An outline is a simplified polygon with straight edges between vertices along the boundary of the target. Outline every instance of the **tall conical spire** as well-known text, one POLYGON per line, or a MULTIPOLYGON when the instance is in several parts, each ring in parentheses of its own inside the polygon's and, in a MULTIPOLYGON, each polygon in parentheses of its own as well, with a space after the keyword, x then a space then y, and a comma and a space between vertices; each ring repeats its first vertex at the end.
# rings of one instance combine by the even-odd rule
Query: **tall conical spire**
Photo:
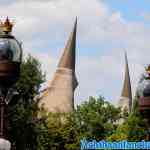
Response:
POLYGON ((129 107, 129 111, 131 111, 132 103, 132 94, 131 87, 130 76, 129 72, 128 61, 126 51, 125 53, 125 75, 123 87, 121 97, 124 97, 129 99, 129 105, 128 103, 129 107))
POLYGON ((42 105, 44 104, 46 109, 50 112, 58 112, 67 113, 73 111, 74 107, 74 92, 78 84, 76 77, 75 71, 75 67, 76 39, 77 21, 77 19, 76 19, 73 30, 64 49, 64 51, 60 60, 56 71, 53 78, 49 83, 49 85, 48 87, 43 94, 41 100, 40 105, 42 105))
POLYGON ((67 68, 73 70, 71 71, 75 71, 75 63, 76 51, 75 53, 76 45, 76 38, 77 22, 77 18, 76 18, 73 30, 71 33, 66 45, 64 49, 63 55, 62 56, 58 65, 58 68, 67 68))

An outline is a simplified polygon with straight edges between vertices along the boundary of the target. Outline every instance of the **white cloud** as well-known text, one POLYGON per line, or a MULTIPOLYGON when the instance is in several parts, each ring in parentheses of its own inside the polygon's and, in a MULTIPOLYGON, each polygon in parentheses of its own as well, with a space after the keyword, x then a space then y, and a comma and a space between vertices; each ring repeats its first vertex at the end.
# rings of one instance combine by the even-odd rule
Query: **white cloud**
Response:
POLYGON ((6 16, 8 15, 14 20, 15 24, 14 32, 19 39, 22 39, 25 52, 30 52, 41 60, 44 69, 47 73, 47 78, 50 79, 55 69, 61 54, 60 48, 62 49, 72 27, 75 17, 78 16, 78 32, 77 43, 78 47, 77 68, 77 74, 80 84, 76 92, 76 99, 78 104, 81 100, 85 100, 90 95, 95 95, 102 91, 106 97, 110 99, 114 102, 119 98, 123 80, 124 62, 123 50, 126 49, 128 53, 132 81, 134 89, 135 89, 138 78, 143 64, 149 63, 149 48, 150 50, 149 40, 150 30, 144 23, 140 22, 129 21, 122 17, 121 12, 117 11, 112 12, 109 7, 105 3, 105 1, 91 0, 93 1, 83 0, 55 0, 37 1, 33 0, 27 1, 23 0, 19 0, 9 4, 0 6, 0 12, 1 16, 6 16))

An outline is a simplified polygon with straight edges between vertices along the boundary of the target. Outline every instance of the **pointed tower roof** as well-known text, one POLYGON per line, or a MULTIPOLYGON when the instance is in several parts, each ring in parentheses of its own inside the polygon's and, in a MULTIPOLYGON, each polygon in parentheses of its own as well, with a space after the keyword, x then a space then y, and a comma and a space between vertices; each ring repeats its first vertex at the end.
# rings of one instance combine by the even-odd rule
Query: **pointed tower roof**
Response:
POLYGON ((121 96, 124 97, 125 97, 129 98, 130 102, 129 100, 129 106, 131 109, 132 101, 132 92, 131 87, 130 76, 129 72, 128 61, 126 51, 125 53, 125 75, 123 87, 121 96))
POLYGON ((72 31, 65 47, 64 50, 63 54, 58 65, 59 68, 68 68, 73 70, 74 72, 75 70, 75 63, 76 51, 75 53, 76 47, 76 38, 77 22, 77 17, 74 24, 74 26, 73 31, 72 31))

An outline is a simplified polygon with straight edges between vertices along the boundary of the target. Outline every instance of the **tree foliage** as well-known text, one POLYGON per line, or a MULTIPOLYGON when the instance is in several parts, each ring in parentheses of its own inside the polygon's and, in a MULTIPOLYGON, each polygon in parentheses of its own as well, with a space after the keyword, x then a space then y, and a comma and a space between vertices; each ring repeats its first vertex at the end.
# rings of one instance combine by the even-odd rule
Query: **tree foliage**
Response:
POLYGON ((10 140, 15 146, 17 150, 23 150, 27 149, 38 150, 36 149, 37 141, 37 135, 38 131, 36 130, 39 128, 36 128, 38 120, 37 118, 38 106, 38 100, 33 99, 38 93, 39 87, 40 89, 40 84, 44 81, 45 77, 46 76, 42 73, 40 63, 36 59, 29 55, 26 60, 24 60, 21 66, 20 78, 16 84, 15 87, 18 93, 17 95, 14 95, 8 107, 8 111, 9 113, 8 117, 9 121, 9 136, 10 140))
POLYGON ((139 110, 138 101, 139 100, 135 99, 134 102, 132 111, 124 122, 118 126, 115 132, 115 133, 112 134, 108 139, 108 140, 117 141, 125 140, 132 141, 137 141, 146 140, 147 138, 148 124, 147 119, 143 118, 143 117, 140 112, 139 110))
MULTIPOLYGON (((49 134, 49 142, 46 140, 44 145, 46 145, 46 143, 48 143, 49 149, 56 150, 54 149, 62 150, 60 149, 67 150, 75 150, 79 149, 80 145, 80 140, 84 138, 100 140, 105 139, 116 129, 116 122, 120 117, 120 109, 115 108, 114 106, 109 103, 109 102, 105 101, 103 97, 96 98, 92 97, 90 97, 88 101, 85 102, 76 108, 75 111, 69 114, 54 114, 50 113, 48 117, 47 124, 47 131, 49 134)), ((45 150, 49 150, 48 149, 48 147, 45 147, 45 150)))

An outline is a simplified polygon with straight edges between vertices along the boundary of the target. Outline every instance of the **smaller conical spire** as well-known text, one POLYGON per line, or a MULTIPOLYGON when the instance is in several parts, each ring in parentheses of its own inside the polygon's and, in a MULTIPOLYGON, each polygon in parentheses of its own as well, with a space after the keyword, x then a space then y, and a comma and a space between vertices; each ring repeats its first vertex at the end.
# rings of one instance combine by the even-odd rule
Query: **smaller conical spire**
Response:
POLYGON ((128 63, 127 54, 125 51, 125 74, 124 83, 121 96, 124 97, 128 98, 129 100, 129 111, 131 111, 132 103, 132 95, 131 86, 130 77, 128 63))
POLYGON ((77 17, 74 24, 74 26, 73 31, 72 31, 65 47, 64 50, 63 54, 58 65, 59 68, 68 68, 73 70, 71 71, 75 71, 75 63, 76 51, 75 53, 76 49, 76 38, 77 22, 77 17))

